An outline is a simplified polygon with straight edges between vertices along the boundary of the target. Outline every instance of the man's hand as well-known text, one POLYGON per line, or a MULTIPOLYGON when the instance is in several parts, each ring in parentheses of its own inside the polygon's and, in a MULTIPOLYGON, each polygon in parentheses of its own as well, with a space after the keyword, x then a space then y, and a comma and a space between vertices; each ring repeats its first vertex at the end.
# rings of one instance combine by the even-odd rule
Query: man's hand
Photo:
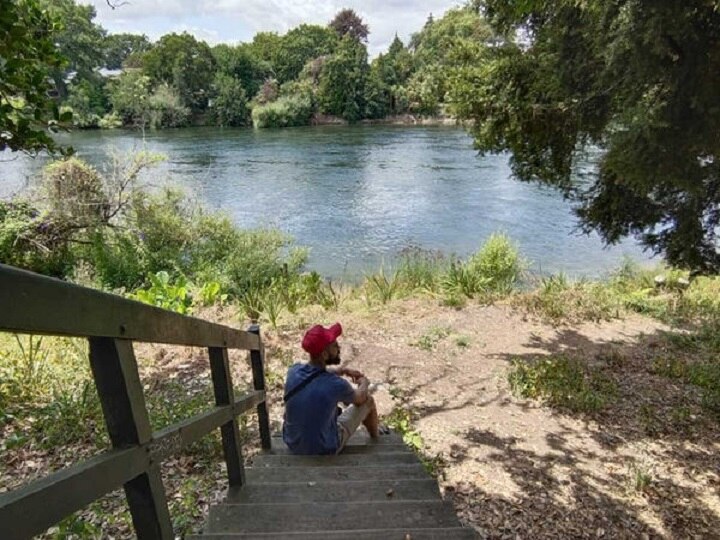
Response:
POLYGON ((359 381, 359 379, 364 378, 364 374, 358 370, 353 369, 349 368, 344 368, 343 376, 344 375, 350 377, 356 385, 359 381))

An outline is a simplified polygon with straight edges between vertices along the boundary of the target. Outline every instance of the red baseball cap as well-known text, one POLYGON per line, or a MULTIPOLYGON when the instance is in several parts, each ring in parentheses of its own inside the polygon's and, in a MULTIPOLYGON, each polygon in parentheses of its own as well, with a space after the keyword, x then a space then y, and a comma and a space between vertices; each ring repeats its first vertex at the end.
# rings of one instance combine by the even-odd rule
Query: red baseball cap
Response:
POLYGON ((319 356, 327 346, 335 341, 342 333, 342 328, 339 322, 337 322, 328 328, 326 328, 321 325, 316 325, 309 329, 304 336, 302 342, 302 348, 312 356, 319 356))

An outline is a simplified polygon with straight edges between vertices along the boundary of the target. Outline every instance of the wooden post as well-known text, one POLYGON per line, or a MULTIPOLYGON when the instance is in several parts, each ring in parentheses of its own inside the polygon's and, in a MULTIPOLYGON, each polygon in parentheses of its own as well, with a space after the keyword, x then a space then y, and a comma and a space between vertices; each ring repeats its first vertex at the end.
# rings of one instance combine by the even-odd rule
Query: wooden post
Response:
MULTIPOLYGON (((265 392, 266 388, 265 384, 264 363, 264 347, 261 339, 259 339, 259 350, 251 350, 250 355, 253 377, 254 389, 265 392)), ((263 402, 257 405, 257 411, 262 448, 266 450, 271 449, 271 438, 268 409, 266 399, 263 402)), ((248 332, 255 334, 260 338, 260 329, 259 325, 253 324, 248 328, 248 332)))
MULTIPOLYGON (((240 487, 245 483, 245 477, 237 416, 234 414, 231 420, 221 425, 221 435, 229 482, 230 486, 240 487)), ((210 347, 208 350, 216 405, 220 406, 233 404, 234 400, 234 390, 229 365, 227 349, 218 347, 210 347)))
MULTIPOLYGON (((93 337, 89 338, 91 367, 112 445, 115 449, 126 448, 147 443, 153 437, 131 340, 93 337)), ((174 537, 159 465, 153 462, 148 470, 124 484, 124 488, 138 539, 170 539, 174 537)))

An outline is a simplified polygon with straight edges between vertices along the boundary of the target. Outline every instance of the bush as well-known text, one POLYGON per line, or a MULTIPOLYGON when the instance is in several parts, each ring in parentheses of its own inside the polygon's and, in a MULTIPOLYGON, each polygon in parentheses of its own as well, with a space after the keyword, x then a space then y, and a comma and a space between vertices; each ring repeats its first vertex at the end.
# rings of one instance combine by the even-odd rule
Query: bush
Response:
POLYGON ((259 128, 270 128, 285 127, 309 125, 313 112, 313 105, 311 100, 306 96, 283 96, 273 102, 263 105, 256 105, 252 111, 252 118, 254 127, 259 128))
POLYGON ((150 96, 147 103, 148 111, 148 123, 150 127, 154 129, 161 128, 171 128, 185 126, 189 121, 190 111, 187 107, 183 105, 182 101, 175 89, 166 84, 160 84, 150 96))
POLYGON ((521 397, 546 400, 551 405, 568 409, 575 412, 594 412, 600 410, 618 392, 615 383, 597 371, 590 370, 576 360, 561 356, 540 359, 532 363, 514 359, 508 379, 513 392, 521 397))
POLYGON ((56 161, 46 166, 43 172, 42 185, 49 214, 54 221, 62 223, 73 229, 94 226, 104 221, 109 203, 102 178, 94 168, 78 158, 72 157, 68 159, 56 161))
POLYGON ((123 124, 122 119, 117 112, 114 111, 103 116, 98 122, 98 126, 102 129, 114 129, 122 127, 123 124))
POLYGON ((449 265, 448 260, 439 253, 421 249, 422 248, 410 248, 405 250, 401 253, 398 268, 398 277, 401 281, 405 289, 411 292, 415 291, 436 292, 440 287, 442 281, 442 277, 449 269, 449 265))
POLYGON ((583 280, 571 282, 562 274, 542 278, 539 288, 518 298, 516 302, 524 306, 530 311, 539 314, 555 323, 566 321, 581 321, 590 320, 594 321, 607 320, 619 316, 623 308, 622 302, 618 297, 607 285, 600 283, 594 283, 583 280))
POLYGON ((140 289, 130 295, 131 299, 135 300, 176 312, 184 315, 192 313, 192 297, 189 292, 187 281, 182 275, 172 282, 168 273, 160 270, 157 274, 149 276, 150 286, 145 289, 140 289))
POLYGON ((0 201, 0 262, 5 264, 56 277, 64 277, 70 273, 76 263, 76 253, 72 250, 68 240, 67 231, 54 222, 46 215, 41 213, 29 203, 20 200, 13 202, 0 201))
POLYGON ((511 241, 507 235, 499 233, 493 233, 480 250, 470 258, 467 264, 467 269, 470 274, 474 275, 487 282, 484 288, 490 292, 502 295, 509 294, 520 279, 524 265, 517 248, 511 241))

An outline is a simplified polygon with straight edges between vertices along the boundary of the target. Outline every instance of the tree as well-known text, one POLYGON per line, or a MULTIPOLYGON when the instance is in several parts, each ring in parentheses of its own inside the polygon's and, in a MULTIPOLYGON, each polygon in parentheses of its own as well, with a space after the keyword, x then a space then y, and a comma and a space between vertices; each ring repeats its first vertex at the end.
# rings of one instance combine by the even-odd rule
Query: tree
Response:
MULTIPOLYGON (((212 52, 216 62, 218 72, 240 81, 247 97, 252 97, 256 95, 264 81, 273 74, 271 63, 256 56, 253 44, 241 44, 237 46, 231 46, 224 43, 213 47, 212 52)), ((215 82, 217 83, 217 76, 215 82)))
POLYGON ((52 70, 52 76, 61 98, 65 98, 67 94, 67 85, 66 80, 70 73, 74 73, 74 78, 84 79, 92 76, 95 69, 103 64, 105 29, 93 22, 96 15, 94 7, 90 5, 78 5, 72 0, 39 0, 41 7, 47 11, 55 23, 53 27, 53 39, 60 54, 69 61, 61 67, 52 70))
POLYGON ((357 40, 363 42, 367 42, 367 38, 369 34, 369 27, 363 22, 361 17, 352 9, 344 9, 337 13, 329 25, 337 34, 341 38, 348 35, 357 40))
POLYGON ((494 28, 503 36, 525 36, 519 44, 508 38, 500 46, 483 49, 468 47, 458 55, 458 63, 451 77, 451 93, 457 115, 474 120, 472 131, 480 151, 512 152, 511 167, 517 178, 555 185, 575 202, 583 231, 597 231, 608 244, 632 234, 655 253, 662 254, 669 263, 699 272, 719 272, 718 234, 720 223, 720 128, 720 12, 718 2, 701 0, 648 2, 591 0, 584 2, 531 0, 513 2, 486 0, 486 13, 494 28), (600 148, 602 152, 590 181, 573 173, 579 148, 600 148))
POLYGON ((338 40, 334 32, 327 28, 316 25, 302 24, 282 36, 279 46, 274 52, 272 63, 274 67, 277 79, 281 83, 292 80, 298 77, 308 61, 324 55, 330 54, 337 48, 338 40))
POLYGON ((143 70, 155 84, 164 83, 174 86, 185 105, 196 111, 206 109, 215 72, 215 61, 210 48, 205 42, 198 41, 191 35, 187 33, 180 34, 172 33, 162 37, 154 47, 143 55, 143 70))
MULTIPOLYGON (((55 151, 57 147, 48 132, 56 127, 61 117, 57 105, 49 96, 52 86, 49 80, 49 73, 63 68, 65 62, 53 44, 53 22, 36 0, 0 0, 0 152, 8 148, 12 151, 21 150, 34 153, 44 150, 55 151)), ((69 120, 68 114, 63 120, 69 120)))
POLYGON ((215 121, 219 126, 241 126, 247 124, 249 113, 247 106, 247 98, 243 84, 240 80, 224 73, 217 73, 213 84, 214 96, 212 100, 211 110, 215 121))
POLYGON ((351 122, 359 120, 365 111, 365 93, 369 70, 366 46, 347 34, 342 40, 336 53, 327 59, 323 67, 318 90, 318 99, 322 112, 339 116, 351 122))
POLYGON ((399 96, 405 93, 404 86, 414 70, 414 60, 411 54, 396 35, 386 54, 381 54, 371 63, 371 78, 373 82, 373 90, 375 97, 371 99, 377 100, 382 98, 385 102, 385 115, 389 112, 395 114, 406 112, 405 100, 399 96))
POLYGON ((121 116, 124 124, 144 127, 149 121, 149 104, 151 80, 148 76, 144 75, 138 70, 132 70, 124 73, 110 83, 110 100, 114 112, 121 116))
POLYGON ((104 43, 105 67, 114 70, 122 68, 125 61, 130 55, 143 53, 151 48, 151 44, 146 35, 124 33, 119 34, 111 34, 106 37, 104 43))

